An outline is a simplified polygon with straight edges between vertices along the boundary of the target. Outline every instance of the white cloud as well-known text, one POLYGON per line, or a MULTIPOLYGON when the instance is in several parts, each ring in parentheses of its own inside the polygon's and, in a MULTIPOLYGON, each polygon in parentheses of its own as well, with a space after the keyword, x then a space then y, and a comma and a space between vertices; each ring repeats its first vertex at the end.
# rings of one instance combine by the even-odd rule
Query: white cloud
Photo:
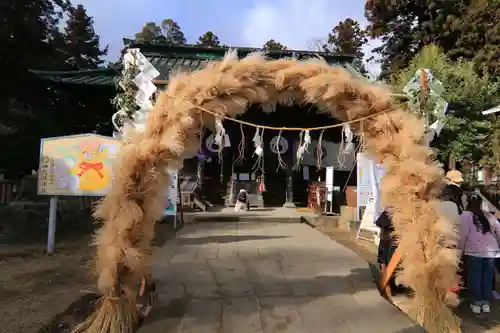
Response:
MULTIPOLYGON (((310 49, 319 40, 324 40, 335 25, 340 21, 349 17, 360 22, 364 26, 366 21, 363 15, 364 0, 263 0, 262 0, 257 0, 245 13, 242 25, 241 37, 245 45, 256 47, 260 47, 268 40, 272 38, 292 49, 310 49)), ((364 46, 365 58, 371 57, 371 50, 379 44, 375 40, 364 46)), ((366 64, 370 72, 379 72, 379 66, 375 64, 366 64)))

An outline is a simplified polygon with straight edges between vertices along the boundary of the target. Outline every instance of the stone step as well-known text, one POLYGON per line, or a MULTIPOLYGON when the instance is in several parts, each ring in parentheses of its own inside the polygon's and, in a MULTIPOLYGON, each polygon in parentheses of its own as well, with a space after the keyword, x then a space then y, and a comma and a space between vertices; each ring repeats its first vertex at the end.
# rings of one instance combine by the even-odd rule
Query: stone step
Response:
POLYGON ((280 216, 269 216, 246 214, 237 214, 203 215, 193 214, 188 220, 193 223, 204 222, 257 222, 280 223, 303 223, 303 218, 299 216, 288 217, 280 216))

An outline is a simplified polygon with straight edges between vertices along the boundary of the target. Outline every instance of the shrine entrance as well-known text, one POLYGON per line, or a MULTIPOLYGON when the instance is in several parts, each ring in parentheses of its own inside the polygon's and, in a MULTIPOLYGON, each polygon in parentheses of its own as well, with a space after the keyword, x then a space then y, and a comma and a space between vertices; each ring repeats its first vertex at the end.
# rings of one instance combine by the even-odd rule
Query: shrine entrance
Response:
MULTIPOLYGON (((259 129, 259 135, 261 136, 263 153, 261 157, 257 156, 253 140, 257 131, 257 127, 230 122, 223 122, 226 133, 223 148, 220 152, 213 133, 206 131, 202 143, 201 149, 204 156, 203 179, 203 191, 213 204, 234 206, 235 198, 240 189, 247 189, 252 207, 294 207, 307 205, 308 187, 310 183, 325 179, 325 167, 337 163, 342 132, 341 128, 330 129, 322 134, 322 156, 317 156, 316 151, 320 133, 311 133, 312 143, 305 155, 301 165, 297 166, 296 155, 302 133, 296 132, 259 129), (318 168, 318 157, 321 161, 318 168)), ((316 112, 303 109, 314 109, 307 105, 303 107, 297 106, 290 107, 278 106, 276 111, 271 113, 264 112, 261 107, 253 107, 239 119, 254 125, 291 127, 298 126, 320 126, 325 123, 332 123, 332 118, 316 112)), ((347 168, 338 167, 338 181, 345 181, 353 162, 350 160, 347 168)))

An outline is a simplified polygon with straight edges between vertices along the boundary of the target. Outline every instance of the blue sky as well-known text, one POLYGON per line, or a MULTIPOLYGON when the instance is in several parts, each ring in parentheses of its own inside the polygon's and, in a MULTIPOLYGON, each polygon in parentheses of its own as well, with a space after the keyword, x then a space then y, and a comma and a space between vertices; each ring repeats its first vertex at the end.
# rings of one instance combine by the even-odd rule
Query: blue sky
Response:
MULTIPOLYGON (((292 49, 304 50, 313 49, 319 40, 323 40, 337 23, 345 18, 350 17, 365 25, 366 21, 363 14, 365 0, 213 0, 209 1, 197 0, 81 0, 74 3, 81 3, 87 8, 88 14, 94 18, 96 31, 101 37, 101 43, 110 47, 108 59, 113 60, 117 58, 122 45, 122 37, 131 37, 142 28, 143 24, 148 21, 160 22, 165 18, 171 18, 179 23, 189 43, 195 43, 199 36, 208 30, 214 32, 224 44, 238 46, 261 47, 267 40, 272 38, 292 49)), ((369 54, 376 42, 370 42, 364 53, 369 54)), ((370 71, 377 71, 377 65, 369 65, 370 71)))

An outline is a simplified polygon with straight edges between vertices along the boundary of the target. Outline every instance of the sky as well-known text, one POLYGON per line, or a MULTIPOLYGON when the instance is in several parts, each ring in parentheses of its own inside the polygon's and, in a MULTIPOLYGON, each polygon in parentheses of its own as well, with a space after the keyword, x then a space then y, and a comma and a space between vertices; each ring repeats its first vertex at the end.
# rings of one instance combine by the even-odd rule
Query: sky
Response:
MULTIPOLYGON (((325 39, 334 26, 340 21, 349 17, 360 22, 362 26, 366 25, 364 14, 364 0, 187 0, 78 0, 75 4, 81 3, 86 7, 88 15, 93 16, 95 29, 100 36, 102 46, 109 45, 108 60, 116 60, 123 45, 122 37, 133 37, 135 33, 140 31, 145 22, 151 21, 159 23, 166 18, 171 18, 179 24, 189 43, 195 43, 204 32, 211 31, 218 36, 221 43, 233 46, 261 47, 268 39, 274 39, 291 49, 300 50, 310 50, 318 40, 325 39)), ((372 40, 365 48, 365 57, 371 55, 370 50, 378 44, 372 40)), ((368 70, 374 74, 379 70, 377 64, 368 64, 368 70)))

